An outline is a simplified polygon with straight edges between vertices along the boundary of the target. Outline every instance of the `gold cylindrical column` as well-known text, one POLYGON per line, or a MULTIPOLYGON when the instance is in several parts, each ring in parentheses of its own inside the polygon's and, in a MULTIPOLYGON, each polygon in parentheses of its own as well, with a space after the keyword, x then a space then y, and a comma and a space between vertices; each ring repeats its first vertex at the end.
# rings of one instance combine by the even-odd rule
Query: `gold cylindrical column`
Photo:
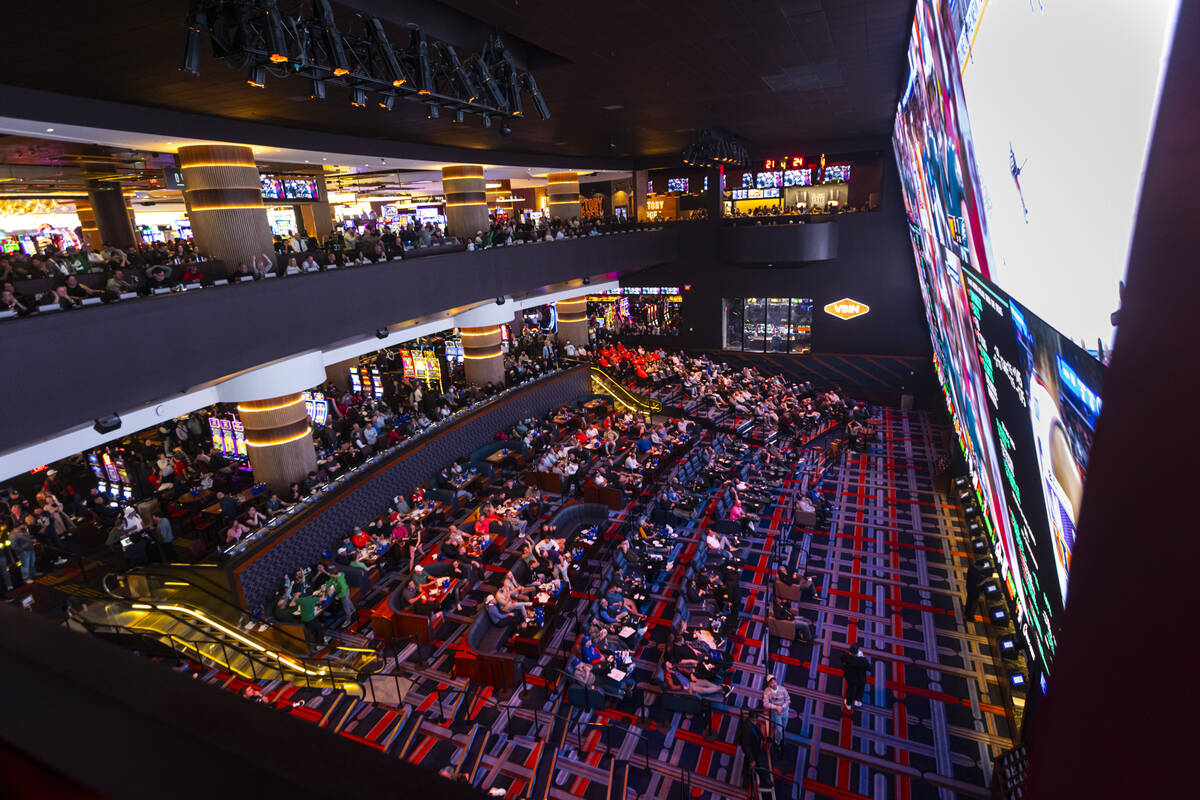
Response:
POLYGON ((273 241, 261 193, 261 181, 251 148, 237 145, 198 145, 181 147, 177 153, 184 182, 184 198, 197 248, 209 258, 223 261, 231 272, 239 262, 273 251, 273 241))
POLYGON ((266 483, 272 490, 285 490, 293 481, 301 481, 316 468, 315 450, 306 408, 299 392, 283 396, 239 403, 237 407, 244 430, 250 463, 256 480, 266 483))
POLYGON ((489 384, 504 385, 504 366, 501 345, 501 334, 499 325, 489 327, 473 328, 461 328, 461 334, 465 359, 464 368, 466 380, 481 385, 489 384))
POLYGON ((457 237, 472 238, 479 232, 485 231, 490 226, 483 168, 477 165, 461 165, 442 168, 443 193, 446 201, 447 234, 457 237))
POLYGON ((137 238, 135 233, 130 203, 125 197, 119 184, 110 182, 89 181, 87 200, 76 200, 76 211, 83 234, 92 249, 100 250, 106 243, 125 249, 135 245, 137 238))
POLYGON ((549 173, 547 186, 550 216, 565 220, 580 217, 581 213, 579 201, 579 188, 578 173, 574 172, 549 173))
POLYGON ((569 341, 577 347, 588 345, 588 338, 587 295, 570 299, 556 301, 555 305, 558 325, 557 338, 565 345, 569 341))

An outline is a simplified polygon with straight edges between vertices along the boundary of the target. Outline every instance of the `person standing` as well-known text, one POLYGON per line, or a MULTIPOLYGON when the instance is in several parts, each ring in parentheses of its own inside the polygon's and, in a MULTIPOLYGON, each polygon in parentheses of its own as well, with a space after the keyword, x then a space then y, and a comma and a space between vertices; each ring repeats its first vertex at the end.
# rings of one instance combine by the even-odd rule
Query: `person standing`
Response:
POLYGON ((319 617, 323 597, 322 591, 312 594, 301 594, 294 599, 310 647, 314 649, 321 647, 324 643, 324 627, 319 617))
POLYGON ((741 720, 736 736, 736 741, 743 754, 743 777, 749 780, 753 780, 759 767, 768 765, 763 759, 762 744, 762 735, 757 711, 753 711, 741 720))
POLYGON ((36 570, 36 545, 25 524, 19 524, 13 530, 10 540, 12 548, 16 555, 19 562, 21 576, 26 584, 31 583, 37 575, 36 570))
POLYGON ((965 621, 971 621, 974 617, 974 611, 980 595, 983 593, 989 574, 982 567, 982 562, 972 561, 968 567, 966 578, 966 594, 963 613, 965 621))
POLYGON ((774 676, 770 674, 767 678, 762 698, 762 706, 768 711, 772 738, 776 747, 781 746, 784 733, 788 720, 790 705, 790 696, 786 689, 780 686, 774 676))
POLYGON ((156 539, 164 563, 170 563, 178 560, 173 542, 174 538, 173 531, 170 521, 160 513, 154 512, 152 517, 156 532, 156 539))
POLYGON ((856 642, 850 646, 849 650, 842 655, 841 661, 846 690, 844 705, 847 711, 852 711, 854 707, 861 706, 861 698, 866 685, 869 662, 862 654, 862 649, 860 644, 856 642))

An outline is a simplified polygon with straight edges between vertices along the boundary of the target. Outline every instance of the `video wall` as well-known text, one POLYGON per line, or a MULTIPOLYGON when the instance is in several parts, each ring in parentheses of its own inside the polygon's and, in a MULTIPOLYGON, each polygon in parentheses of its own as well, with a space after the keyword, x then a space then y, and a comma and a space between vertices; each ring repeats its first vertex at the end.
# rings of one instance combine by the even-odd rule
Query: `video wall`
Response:
POLYGON ((916 262, 934 347, 934 361, 1029 654, 1048 673, 1055 649, 1055 625, 1067 599, 1071 555, 1093 433, 1100 413, 1105 368, 1100 358, 1111 344, 1161 76, 1178 0, 1150 0, 1131 14, 1129 4, 1103 0, 1067 0, 991 3, 980 0, 918 0, 908 55, 909 77, 898 108, 893 137, 916 262))

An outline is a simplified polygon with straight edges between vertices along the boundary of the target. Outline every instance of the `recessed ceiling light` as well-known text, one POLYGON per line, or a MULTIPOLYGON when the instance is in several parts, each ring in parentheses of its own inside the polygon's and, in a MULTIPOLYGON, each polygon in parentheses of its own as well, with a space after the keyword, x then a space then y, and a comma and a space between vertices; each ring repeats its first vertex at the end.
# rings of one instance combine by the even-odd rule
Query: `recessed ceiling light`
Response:
POLYGON ((48 128, 46 128, 46 132, 53 132, 54 130, 54 128, 50 127, 48 128))

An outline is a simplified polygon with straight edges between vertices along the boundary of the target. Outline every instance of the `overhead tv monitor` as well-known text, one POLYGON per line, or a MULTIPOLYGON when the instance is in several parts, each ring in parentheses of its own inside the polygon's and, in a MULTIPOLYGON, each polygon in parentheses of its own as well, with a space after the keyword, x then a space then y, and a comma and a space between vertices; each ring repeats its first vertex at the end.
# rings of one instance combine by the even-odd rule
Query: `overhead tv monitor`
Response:
POLYGON ((319 199, 319 190, 318 179, 314 177, 303 177, 283 176, 267 173, 260 174, 261 194, 264 199, 283 200, 313 201, 319 199))
POLYGON ((667 188, 668 192, 681 192, 686 193, 688 190, 688 178, 667 178, 667 188))

